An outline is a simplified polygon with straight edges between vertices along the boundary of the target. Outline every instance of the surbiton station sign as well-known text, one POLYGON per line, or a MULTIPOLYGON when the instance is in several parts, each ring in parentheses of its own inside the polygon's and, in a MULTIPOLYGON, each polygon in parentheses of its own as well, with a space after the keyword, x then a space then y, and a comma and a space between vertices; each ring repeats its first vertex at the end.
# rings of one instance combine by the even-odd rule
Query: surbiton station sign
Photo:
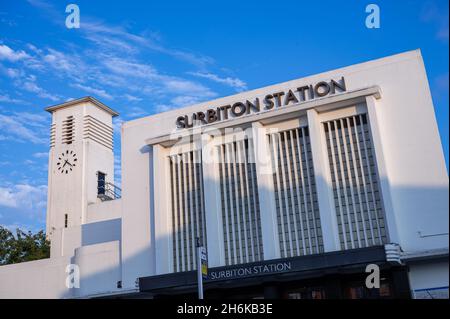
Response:
POLYGON ((277 107, 281 107, 312 100, 334 94, 337 92, 342 92, 346 91, 346 86, 344 77, 338 80, 321 81, 317 83, 302 86, 284 91, 274 92, 266 95, 262 98, 257 97, 252 100, 240 101, 230 104, 208 109, 203 112, 197 112, 190 115, 179 116, 176 121, 177 128, 190 128, 195 126, 213 123, 219 121, 226 120, 231 117, 239 117, 243 115, 260 112, 262 110, 270 110, 277 107))

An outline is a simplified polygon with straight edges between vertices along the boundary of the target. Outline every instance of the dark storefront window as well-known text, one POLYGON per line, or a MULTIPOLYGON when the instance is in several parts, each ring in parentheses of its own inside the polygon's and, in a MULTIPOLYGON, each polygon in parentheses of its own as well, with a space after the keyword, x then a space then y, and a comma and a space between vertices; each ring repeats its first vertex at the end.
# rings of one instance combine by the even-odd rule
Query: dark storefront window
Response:
POLYGON ((303 289, 291 290, 293 291, 288 291, 286 296, 284 296, 288 299, 325 299, 326 295, 324 289, 320 288, 301 288, 303 289))
POLYGON ((392 290, 389 283, 386 279, 382 279, 380 283, 380 288, 367 289, 364 282, 352 282, 345 286, 344 291, 344 297, 348 299, 355 299, 390 298, 392 297, 392 290))

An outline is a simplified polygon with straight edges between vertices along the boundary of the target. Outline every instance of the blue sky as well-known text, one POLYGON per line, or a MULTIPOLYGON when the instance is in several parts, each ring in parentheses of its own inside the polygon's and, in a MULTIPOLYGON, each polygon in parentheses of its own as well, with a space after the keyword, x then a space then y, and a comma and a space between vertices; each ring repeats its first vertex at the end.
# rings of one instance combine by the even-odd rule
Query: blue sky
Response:
POLYGON ((413 49, 420 48, 424 58, 434 102, 436 114, 448 168, 449 48, 448 1, 287 1, 194 1, 87 1, 1 0, 0 5, 0 223, 10 228, 19 227, 35 231, 45 228, 47 170, 50 115, 43 111, 43 107, 87 95, 95 96, 121 114, 115 121, 116 177, 120 182, 120 139, 118 132, 121 122, 202 101, 268 85, 413 49), (378 30, 365 28, 365 6, 371 3, 378 4, 381 12, 381 26, 378 30), (78 30, 65 28, 65 8, 70 3, 78 4, 81 15, 81 26, 78 30))

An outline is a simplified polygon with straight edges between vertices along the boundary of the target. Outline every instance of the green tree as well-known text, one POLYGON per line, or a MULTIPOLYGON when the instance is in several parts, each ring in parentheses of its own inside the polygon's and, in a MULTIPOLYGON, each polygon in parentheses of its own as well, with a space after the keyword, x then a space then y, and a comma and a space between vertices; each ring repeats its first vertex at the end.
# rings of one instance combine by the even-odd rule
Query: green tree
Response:
POLYGON ((50 257, 50 243, 46 238, 44 231, 40 231, 34 234, 30 231, 26 232, 17 228, 15 236, 9 229, 0 226, 0 265, 4 265, 36 260, 50 257))

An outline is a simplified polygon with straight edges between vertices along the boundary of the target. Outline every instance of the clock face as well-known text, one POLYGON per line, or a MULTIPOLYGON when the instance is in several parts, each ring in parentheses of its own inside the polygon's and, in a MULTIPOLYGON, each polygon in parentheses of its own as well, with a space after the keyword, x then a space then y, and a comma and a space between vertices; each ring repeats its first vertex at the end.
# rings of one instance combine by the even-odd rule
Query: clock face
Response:
POLYGON ((66 150, 66 151, 58 155, 58 159, 57 166, 58 171, 63 174, 67 174, 73 170, 76 166, 77 162, 77 158, 75 153, 72 151, 66 150))

